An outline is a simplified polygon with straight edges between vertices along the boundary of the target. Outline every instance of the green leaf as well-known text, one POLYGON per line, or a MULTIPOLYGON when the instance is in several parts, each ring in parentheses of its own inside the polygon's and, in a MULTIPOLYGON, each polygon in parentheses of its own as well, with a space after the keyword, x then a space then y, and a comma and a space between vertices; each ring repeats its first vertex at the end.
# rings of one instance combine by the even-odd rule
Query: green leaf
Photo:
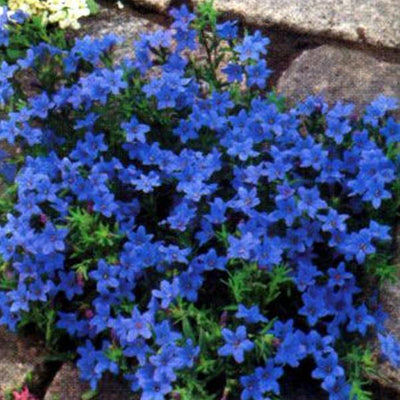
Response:
POLYGON ((363 383, 360 381, 351 381, 352 385, 350 395, 350 399, 355 400, 373 400, 372 393, 368 391, 363 388, 363 383))
POLYGON ((275 88, 273 88, 273 90, 266 96, 269 101, 276 105, 277 108, 279 112, 284 112, 286 109, 286 100, 283 96, 279 96, 277 93, 275 88))
POLYGON ((84 400, 91 400, 95 399, 98 395, 98 391, 96 390, 90 390, 82 394, 81 399, 84 400))
POLYGON ((91 14, 93 15, 98 13, 99 11, 99 6, 95 0, 87 0, 87 4, 91 14))
POLYGON ((292 278, 289 276, 291 269, 283 265, 279 265, 275 267, 268 274, 270 277, 270 281, 268 287, 268 292, 266 298, 266 303, 268 304, 275 300, 280 295, 282 286, 292 282, 292 278))
POLYGON ((50 344, 52 340, 54 329, 55 322, 56 316, 56 311, 53 309, 51 309, 47 311, 46 317, 47 321, 46 326, 46 330, 45 339, 47 344, 50 344))

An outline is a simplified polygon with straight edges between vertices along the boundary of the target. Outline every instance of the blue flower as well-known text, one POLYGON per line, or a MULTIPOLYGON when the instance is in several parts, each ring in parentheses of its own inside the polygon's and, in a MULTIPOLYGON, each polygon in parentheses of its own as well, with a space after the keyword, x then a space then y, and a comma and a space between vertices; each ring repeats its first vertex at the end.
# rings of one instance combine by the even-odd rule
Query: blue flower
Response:
POLYGON ((228 40, 232 40, 237 38, 238 32, 237 21, 227 21, 223 23, 217 24, 216 29, 218 35, 223 39, 228 40))
POLYGON ((399 341, 395 339, 393 335, 385 335, 378 333, 378 338, 380 343, 381 349, 382 354, 386 357, 395 368, 400 368, 400 345, 399 341))
POLYGON ((232 83, 233 82, 242 82, 243 78, 243 74, 244 72, 243 68, 240 64, 232 63, 228 63, 227 66, 222 69, 222 71, 227 77, 228 82, 232 83))
POLYGON ((65 239, 68 234, 68 229, 64 228, 58 229, 51 223, 47 223, 41 235, 40 245, 37 247, 39 251, 45 255, 58 251, 63 251, 65 248, 65 239))
POLYGON ((260 313, 259 306, 255 305, 249 308, 246 308, 243 304, 239 304, 238 308, 238 312, 235 314, 236 318, 243 318, 246 322, 250 324, 254 324, 260 322, 267 322, 267 318, 266 318, 260 313))
POLYGON ((259 60, 261 55, 266 55, 267 52, 266 47, 271 41, 267 38, 262 36, 261 31, 257 31, 252 35, 248 35, 243 39, 242 43, 236 45, 235 50, 239 53, 239 57, 240 61, 255 60, 259 60))
POLYGON ((372 235, 368 230, 364 229, 357 233, 355 232, 348 237, 346 248, 347 252, 346 254, 346 258, 349 259, 355 258, 359 264, 363 263, 367 255, 375 253, 375 248, 372 243, 372 235))
POLYGON ((328 379, 323 382, 321 386, 328 392, 329 396, 329 400, 345 400, 349 399, 350 394, 351 390, 351 386, 346 382, 345 376, 341 376, 333 379, 328 379))
POLYGON ((119 284, 118 275, 119 272, 117 267, 108 264, 103 260, 99 260, 98 264, 96 269, 92 271, 88 274, 90 278, 96 280, 97 284, 97 289, 100 293, 104 293, 108 292, 110 288, 117 288, 119 284))
POLYGON ((303 212, 303 211, 307 213, 311 218, 314 218, 319 210, 327 208, 327 203, 320 198, 320 194, 318 188, 307 189, 303 187, 298 188, 298 193, 300 197, 298 204, 298 209, 303 212))
POLYGON ((77 364, 80 370, 82 379, 89 381, 92 390, 96 389, 97 385, 105 371, 109 371, 115 374, 117 374, 119 370, 118 366, 115 362, 110 360, 105 354, 105 350, 110 346, 109 342, 103 340, 102 349, 97 351, 90 340, 86 340, 85 344, 77 349, 80 358, 78 359, 77 364))
POLYGON ((58 275, 60 280, 60 282, 57 287, 59 291, 64 291, 66 296, 68 300, 72 300, 72 298, 76 295, 82 294, 83 290, 81 286, 77 283, 76 273, 72 271, 67 272, 59 271, 58 275))
POLYGON ((325 308, 324 303, 321 299, 323 291, 318 290, 314 285, 306 292, 302 294, 302 298, 304 306, 299 309, 299 314, 306 316, 308 322, 310 326, 314 326, 318 321, 321 318, 328 315, 328 310, 325 308))
POLYGON ((190 271, 192 272, 185 272, 181 273, 177 279, 178 286, 179 290, 179 294, 186 299, 191 302, 196 302, 198 297, 198 292, 201 287, 203 283, 204 279, 200 274, 190 271))
POLYGON ((318 214, 317 218, 324 223, 321 228, 324 232, 333 232, 337 230, 343 232, 345 232, 347 229, 345 222, 350 216, 346 214, 339 214, 336 210, 329 208, 327 215, 318 214))
POLYGON ((126 329, 126 340, 129 342, 133 342, 136 338, 142 337, 148 340, 152 335, 151 329, 152 323, 152 319, 150 314, 146 313, 141 314, 136 306, 135 306, 130 317, 125 320, 124 321, 126 329))
POLYGON ((272 392, 277 395, 279 395, 280 391, 278 380, 283 374, 284 372, 282 367, 276 365, 273 359, 268 359, 264 367, 256 368, 256 374, 259 380, 261 388, 263 392, 272 392))
POLYGON ((156 289, 152 291, 153 296, 157 298, 161 299, 161 307, 165 309, 168 308, 171 302, 174 301, 178 294, 178 288, 176 280, 172 283, 168 283, 170 282, 164 280, 161 282, 160 289, 158 290, 156 289))
POLYGON ((145 134, 150 131, 150 127, 149 126, 144 124, 140 124, 136 117, 134 115, 130 120, 129 122, 125 122, 121 124, 121 128, 125 131, 126 135, 126 139, 128 143, 129 142, 133 143, 137 141, 137 142, 144 143, 146 142, 146 138, 145 134))
POLYGON ((257 373, 253 373, 253 374, 245 376, 240 377, 240 382, 243 389, 240 399, 243 400, 252 400, 250 399, 259 400, 265 400, 265 397, 261 388, 260 381, 259 377, 257 373))
POLYGON ((331 352, 326 355, 320 356, 317 355, 315 359, 317 366, 317 368, 312 371, 312 377, 314 378, 323 380, 323 383, 326 384, 331 381, 336 379, 336 378, 344 376, 344 369, 337 363, 339 362, 337 354, 335 352, 331 352))
POLYGON ((184 4, 179 8, 175 8, 171 9, 170 14, 174 19, 174 21, 171 26, 173 28, 180 29, 184 30, 188 28, 189 24, 195 19, 195 14, 191 13, 186 5, 184 4))
POLYGON ((366 112, 364 118, 363 117, 364 122, 369 124, 374 127, 377 127, 379 118, 383 117, 388 111, 392 111, 398 109, 398 100, 392 97, 388 97, 384 95, 380 95, 372 101, 369 105, 367 105, 365 110, 366 112))
POLYGON ((296 218, 300 216, 300 211, 297 206, 296 200, 292 197, 290 198, 284 199, 276 201, 276 207, 277 209, 273 212, 273 216, 277 219, 281 219, 285 220, 287 226, 292 226, 296 218))
POLYGON ((344 285, 346 281, 346 280, 350 279, 354 276, 350 273, 345 270, 345 265, 342 261, 338 266, 337 268, 329 268, 328 271, 329 280, 328 282, 328 286, 332 287, 339 286, 339 287, 344 285))
POLYGON ((143 391, 141 397, 142 400, 165 400, 165 396, 172 391, 172 385, 167 381, 157 381, 150 379, 145 381, 143 387, 143 391))
POLYGON ((235 332, 225 328, 221 332, 226 344, 218 349, 218 354, 222 356, 228 356, 232 355, 237 363, 242 363, 244 360, 244 353, 250 351, 254 348, 254 345, 247 337, 246 327, 242 325, 237 328, 235 332))
POLYGON ((275 356, 275 363, 284 365, 286 364, 292 367, 298 367, 300 362, 307 354, 306 343, 303 343, 302 333, 298 331, 293 332, 290 328, 290 326, 284 327, 288 331, 282 336, 282 340, 280 343, 275 356))
POLYGON ((245 260, 249 260, 251 256, 251 253, 256 246, 259 242, 259 240, 253 236, 250 232, 248 232, 240 238, 236 238, 230 235, 228 238, 229 245, 228 252, 228 258, 236 258, 245 260))
POLYGON ((264 89, 267 83, 267 80, 270 76, 272 72, 271 70, 267 68, 265 60, 260 60, 254 65, 245 66, 245 70, 247 75, 247 84, 249 87, 256 86, 261 89, 264 89))
POLYGON ((253 208, 260 204, 260 200, 257 196, 257 191, 255 188, 248 190, 243 187, 239 187, 237 191, 237 200, 233 200, 230 202, 230 206, 235 208, 247 214, 249 214, 253 208))
POLYGON ((363 303, 360 307, 356 308, 351 308, 349 311, 349 318, 350 320, 347 326, 347 330, 350 332, 358 331, 364 336, 366 333, 368 325, 374 325, 375 321, 374 317, 368 314, 367 306, 363 303))

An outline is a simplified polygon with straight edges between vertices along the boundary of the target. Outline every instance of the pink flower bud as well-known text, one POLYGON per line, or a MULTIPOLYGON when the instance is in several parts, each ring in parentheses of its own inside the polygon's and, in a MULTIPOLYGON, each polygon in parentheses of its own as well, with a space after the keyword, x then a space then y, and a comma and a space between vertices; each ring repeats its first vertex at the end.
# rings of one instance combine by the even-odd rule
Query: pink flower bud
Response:
POLYGON ((225 327, 227 323, 228 319, 228 313, 227 311, 223 311, 223 312, 220 317, 219 325, 222 327, 225 327))
POLYGON ((45 214, 41 213, 39 218, 41 223, 44 224, 46 224, 47 220, 47 216, 45 214))
POLYGON ((83 287, 85 283, 84 280, 84 278, 82 274, 78 273, 77 276, 77 284, 81 287, 83 287))
POLYGON ((93 213, 93 202, 89 202, 87 206, 87 212, 91 214, 93 213))

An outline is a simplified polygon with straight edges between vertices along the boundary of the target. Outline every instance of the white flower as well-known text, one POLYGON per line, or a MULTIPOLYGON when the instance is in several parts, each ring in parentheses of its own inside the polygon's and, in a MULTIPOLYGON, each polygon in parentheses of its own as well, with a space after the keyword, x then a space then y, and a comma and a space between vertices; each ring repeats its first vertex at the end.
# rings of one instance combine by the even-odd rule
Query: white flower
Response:
POLYGON ((58 23, 61 29, 69 27, 77 30, 80 26, 78 20, 82 17, 90 15, 90 10, 86 1, 87 0, 9 0, 8 5, 10 9, 14 11, 19 9, 30 15, 43 15, 43 22, 58 23))

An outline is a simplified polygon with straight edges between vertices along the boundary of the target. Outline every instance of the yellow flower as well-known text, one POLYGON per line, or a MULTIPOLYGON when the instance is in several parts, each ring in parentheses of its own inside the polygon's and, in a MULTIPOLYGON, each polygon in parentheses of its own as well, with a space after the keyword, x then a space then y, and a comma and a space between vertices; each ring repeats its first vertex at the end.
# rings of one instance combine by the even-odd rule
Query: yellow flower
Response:
POLYGON ((46 6, 45 2, 43 2, 39 0, 9 0, 8 5, 9 9, 15 11, 19 9, 31 15, 32 14, 37 14, 45 10, 46 6))

